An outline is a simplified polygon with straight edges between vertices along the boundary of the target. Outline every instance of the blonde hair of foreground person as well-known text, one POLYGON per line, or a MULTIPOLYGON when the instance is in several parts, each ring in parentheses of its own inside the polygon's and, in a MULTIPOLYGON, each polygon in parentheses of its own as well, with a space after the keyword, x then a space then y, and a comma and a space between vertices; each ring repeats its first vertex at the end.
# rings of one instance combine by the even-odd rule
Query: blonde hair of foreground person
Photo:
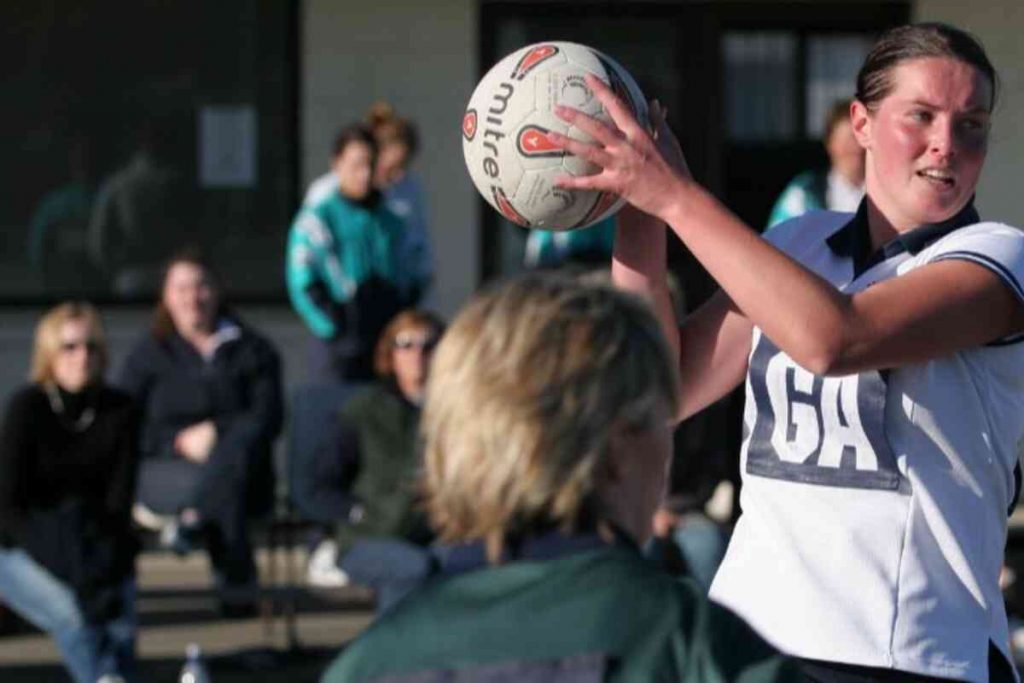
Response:
POLYGON ((555 528, 567 533, 608 520, 596 493, 607 468, 608 442, 616 423, 640 430, 651 422, 660 401, 673 412, 678 404, 677 373, 656 318, 641 299, 606 285, 586 284, 562 274, 534 274, 478 295, 457 317, 435 351, 421 428, 425 443, 425 491, 428 511, 444 542, 484 541, 489 561, 498 564, 508 541, 555 528))
POLYGON ((38 322, 35 329, 31 366, 29 377, 30 381, 41 384, 54 382, 53 362, 61 348, 61 331, 64 323, 73 320, 81 320, 85 322, 89 331, 89 340, 96 345, 97 360, 94 375, 89 380, 94 381, 104 375, 108 360, 104 329, 98 311, 91 304, 83 302, 65 302, 50 309, 38 322))

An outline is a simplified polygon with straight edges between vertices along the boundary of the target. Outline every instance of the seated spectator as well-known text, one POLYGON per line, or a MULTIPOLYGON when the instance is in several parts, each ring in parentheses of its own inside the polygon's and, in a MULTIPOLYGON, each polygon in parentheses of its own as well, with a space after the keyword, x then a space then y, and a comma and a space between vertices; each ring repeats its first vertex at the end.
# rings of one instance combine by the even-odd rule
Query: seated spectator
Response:
POLYGON ((652 516, 664 490, 674 415, 679 400, 674 362, 655 316, 637 299, 606 286, 588 285, 559 274, 534 275, 478 296, 455 320, 435 353, 423 416, 425 487, 429 514, 446 546, 438 552, 442 575, 422 586, 348 647, 323 677, 327 683, 372 680, 701 680, 772 679, 785 675, 790 664, 731 613, 708 602, 693 584, 677 581, 644 561, 637 547, 649 537, 652 516))
POLYGON ((384 325, 419 293, 420 285, 403 260, 401 248, 405 239, 405 224, 386 207, 372 181, 378 147, 371 131, 361 126, 352 126, 341 131, 335 142, 333 168, 337 182, 334 189, 318 201, 299 210, 289 234, 286 259, 286 284, 293 305, 314 336, 309 358, 309 377, 315 381, 330 377, 346 381, 367 381, 373 378, 373 348, 384 325))
POLYGON ((66 303, 49 310, 36 327, 30 384, 16 391, 6 406, 0 443, 0 596, 13 610, 53 638, 74 681, 81 683, 134 678, 135 663, 134 560, 137 548, 130 518, 137 460, 138 413, 131 397, 104 384, 107 351, 99 316, 92 306, 81 303, 66 303))
POLYGON ((186 553, 197 536, 203 535, 215 573, 224 613, 229 616, 251 612, 258 584, 247 520, 267 513, 273 501, 272 445, 283 423, 279 356, 270 343, 240 321, 224 303, 217 280, 207 262, 197 253, 184 252, 171 259, 163 278, 161 299, 156 309, 153 327, 133 348, 122 370, 119 383, 140 402, 143 412, 137 522, 160 531, 166 544, 186 553))
POLYGON ((401 541, 422 547, 433 538, 421 513, 415 482, 421 468, 417 444, 420 409, 432 352, 443 330, 443 323, 432 314, 412 309, 399 313, 386 327, 376 345, 375 369, 379 379, 356 394, 341 410, 330 434, 316 455, 314 471, 309 472, 311 497, 301 506, 318 520, 338 522, 334 537, 320 543, 310 558, 309 579, 313 585, 343 585, 351 581, 376 588, 381 612, 402 597, 410 584, 419 581, 417 551, 403 552, 401 541), (395 541, 382 544, 373 541, 395 541))
POLYGON ((864 151, 854 136, 850 115, 851 99, 844 99, 836 101, 828 112, 825 124, 824 144, 829 160, 829 168, 810 170, 799 174, 787 185, 774 204, 768 222, 769 227, 813 210, 826 210, 852 212, 856 210, 864 194, 865 161, 864 151))

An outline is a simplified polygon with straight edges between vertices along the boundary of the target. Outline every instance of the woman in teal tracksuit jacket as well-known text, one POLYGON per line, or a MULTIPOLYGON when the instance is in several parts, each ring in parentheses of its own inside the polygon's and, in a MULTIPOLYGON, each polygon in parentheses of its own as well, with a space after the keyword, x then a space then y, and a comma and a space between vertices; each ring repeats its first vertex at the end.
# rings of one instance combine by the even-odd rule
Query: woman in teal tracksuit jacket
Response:
POLYGON ((416 299, 421 283, 400 265, 398 256, 405 229, 403 222, 385 207, 378 192, 371 186, 377 147, 371 132, 362 126, 352 126, 342 130, 336 139, 333 168, 338 180, 337 190, 300 209, 292 225, 288 240, 286 263, 286 282, 292 305, 315 337, 310 352, 310 377, 321 380, 331 378, 360 381, 372 378, 372 349, 380 330, 395 313, 416 299))

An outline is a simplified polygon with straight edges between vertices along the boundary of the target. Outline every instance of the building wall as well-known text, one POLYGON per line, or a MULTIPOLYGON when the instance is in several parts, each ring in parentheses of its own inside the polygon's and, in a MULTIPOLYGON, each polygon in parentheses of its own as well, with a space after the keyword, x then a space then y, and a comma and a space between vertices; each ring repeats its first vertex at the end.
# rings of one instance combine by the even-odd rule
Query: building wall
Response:
MULTIPOLYGON (((431 226, 438 276, 431 303, 446 315, 453 313, 475 287, 479 270, 478 201, 463 166, 458 128, 463 106, 475 84, 477 74, 478 4, 489 0, 378 0, 368 3, 308 0, 302 2, 301 47, 301 177, 305 183, 325 171, 332 137, 339 125, 360 118, 372 101, 385 99, 418 122, 424 143, 416 167, 430 199, 431 226)), ((1019 193, 1020 164, 1024 157, 1024 128, 1015 125, 1013 114, 1024 107, 1024 44, 1017 38, 1024 25, 1024 4, 1017 0, 984 0, 965 4, 958 0, 916 0, 912 10, 916 20, 945 20, 973 31, 983 40, 1001 74, 1003 89, 996 115, 989 159, 977 197, 984 216, 1024 226, 1024 206, 1013 200, 1019 193)))
POLYGON ((1021 179, 1024 168, 1024 127, 1019 125, 1020 113, 1024 107, 1024 44, 1020 37, 1024 27, 1024 4, 1017 0, 986 0, 966 4, 960 0, 917 0, 913 9, 914 19, 921 21, 944 21, 970 31, 982 41, 1001 78, 1001 89, 994 119, 988 160, 977 192, 977 203, 982 216, 1024 227, 1024 204, 1020 200, 1022 188, 1021 179))
POLYGON ((340 125, 360 119, 371 103, 382 98, 416 121, 421 133, 421 153, 414 166, 423 182, 430 205, 430 220, 437 275, 431 304, 450 316, 474 289, 479 270, 477 201, 463 163, 460 138, 461 115, 476 82, 477 25, 476 0, 377 0, 370 2, 339 2, 335 0, 307 0, 302 3, 300 103, 301 139, 300 175, 306 183, 325 171, 333 138, 340 125))

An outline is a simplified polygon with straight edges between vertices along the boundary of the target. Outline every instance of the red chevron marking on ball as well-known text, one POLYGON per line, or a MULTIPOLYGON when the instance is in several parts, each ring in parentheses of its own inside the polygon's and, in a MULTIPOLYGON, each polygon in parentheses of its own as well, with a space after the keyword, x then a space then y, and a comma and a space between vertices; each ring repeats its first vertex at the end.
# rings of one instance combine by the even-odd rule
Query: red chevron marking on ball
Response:
POLYGON ((466 112, 462 124, 462 131, 467 140, 472 141, 475 136, 477 129, 477 112, 471 109, 466 112))
POLYGON ((542 45, 535 48, 523 56, 516 65, 511 77, 518 80, 522 80, 529 72, 539 64, 558 53, 559 49, 553 45, 542 45))
POLYGON ((556 145, 547 137, 548 129, 540 126, 531 124, 523 127, 520 131, 517 138, 517 146, 521 154, 525 156, 564 156, 565 150, 556 145))
POLYGON ((517 211, 512 205, 504 193, 500 188, 494 187, 492 190, 494 199, 498 209, 508 220, 525 227, 529 227, 530 222, 517 211))

